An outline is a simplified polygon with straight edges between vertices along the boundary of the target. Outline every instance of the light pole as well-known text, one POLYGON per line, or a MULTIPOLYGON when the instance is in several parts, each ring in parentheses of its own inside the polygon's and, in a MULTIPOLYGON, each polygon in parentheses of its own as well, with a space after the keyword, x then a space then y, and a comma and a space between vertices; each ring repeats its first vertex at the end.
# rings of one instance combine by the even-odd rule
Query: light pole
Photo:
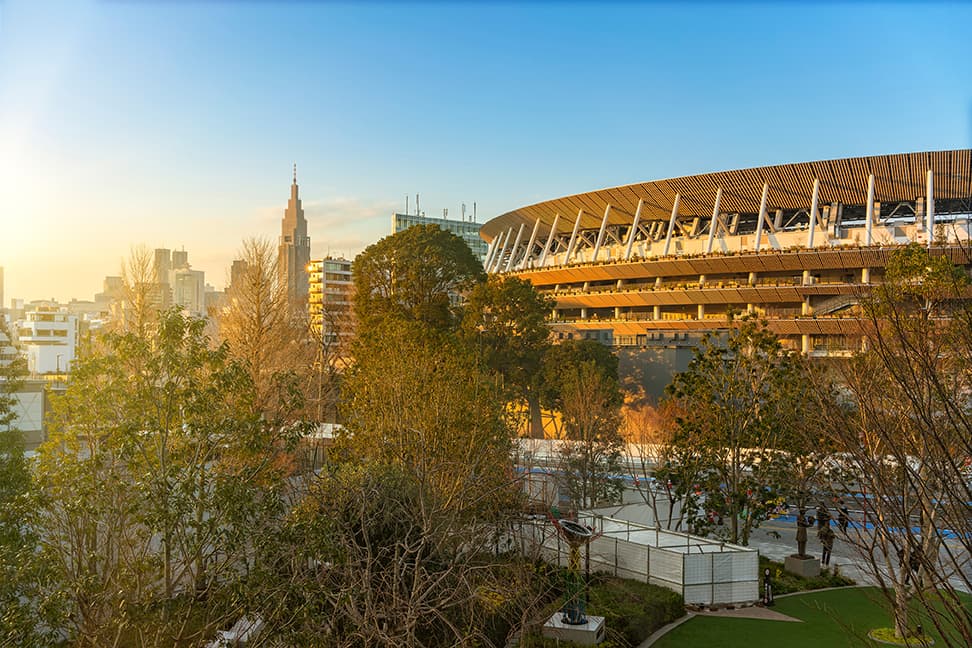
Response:
POLYGON ((63 354, 57 354, 56 357, 56 373, 59 377, 61 372, 60 369, 60 361, 63 356, 63 354))

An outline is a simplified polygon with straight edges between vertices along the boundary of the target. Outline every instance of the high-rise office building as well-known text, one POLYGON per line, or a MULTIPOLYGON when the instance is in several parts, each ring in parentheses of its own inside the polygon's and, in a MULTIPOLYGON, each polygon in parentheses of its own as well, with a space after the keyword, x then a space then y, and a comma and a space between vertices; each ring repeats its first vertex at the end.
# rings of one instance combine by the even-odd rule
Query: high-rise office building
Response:
POLYGON ((279 243, 278 260, 281 285, 286 287, 288 297, 292 300, 304 300, 308 294, 308 279, 307 266, 310 261, 310 239, 307 233, 307 225, 298 192, 295 163, 290 198, 282 222, 282 229, 279 243))

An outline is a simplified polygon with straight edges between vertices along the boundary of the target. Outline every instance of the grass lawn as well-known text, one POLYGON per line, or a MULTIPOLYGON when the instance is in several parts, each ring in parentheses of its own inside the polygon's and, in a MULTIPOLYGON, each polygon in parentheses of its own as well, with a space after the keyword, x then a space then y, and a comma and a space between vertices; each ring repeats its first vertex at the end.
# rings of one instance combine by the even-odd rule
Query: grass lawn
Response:
MULTIPOLYGON (((877 588, 848 588, 798 595, 777 600, 773 609, 789 616, 801 619, 804 623, 698 616, 688 621, 669 633, 653 646, 660 648, 685 648, 717 646, 721 648, 780 648, 803 648, 880 646, 866 638, 866 633, 873 628, 891 626, 891 617, 885 610, 884 600, 877 588)), ((926 623, 925 628, 941 646, 938 635, 926 623)))

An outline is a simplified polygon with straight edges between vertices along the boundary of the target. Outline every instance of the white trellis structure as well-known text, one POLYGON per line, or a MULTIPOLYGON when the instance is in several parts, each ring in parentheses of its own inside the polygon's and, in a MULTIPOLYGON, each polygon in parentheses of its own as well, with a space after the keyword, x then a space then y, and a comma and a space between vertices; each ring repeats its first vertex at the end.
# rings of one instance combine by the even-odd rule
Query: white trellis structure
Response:
MULTIPOLYGON (((733 545, 683 533, 648 527, 631 522, 584 512, 577 517, 580 523, 591 527, 600 535, 588 545, 591 570, 662 586, 681 594, 688 605, 740 605, 753 604, 759 599, 758 576, 758 552, 754 549, 733 545)), ((523 523, 519 528, 518 541, 523 555, 538 556, 558 566, 567 566, 569 548, 549 521, 534 520, 523 523)))

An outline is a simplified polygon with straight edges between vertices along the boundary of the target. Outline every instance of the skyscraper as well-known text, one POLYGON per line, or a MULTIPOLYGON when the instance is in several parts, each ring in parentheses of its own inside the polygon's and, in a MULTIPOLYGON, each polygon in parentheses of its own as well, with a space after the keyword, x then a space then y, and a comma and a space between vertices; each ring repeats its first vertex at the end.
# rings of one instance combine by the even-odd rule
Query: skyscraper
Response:
POLYGON ((306 267, 310 260, 310 240, 307 234, 307 224, 298 194, 298 187, 296 179, 296 165, 295 163, 291 195, 283 218, 281 235, 279 243, 278 260, 281 285, 286 287, 288 297, 292 300, 305 300, 308 293, 308 276, 306 267))

